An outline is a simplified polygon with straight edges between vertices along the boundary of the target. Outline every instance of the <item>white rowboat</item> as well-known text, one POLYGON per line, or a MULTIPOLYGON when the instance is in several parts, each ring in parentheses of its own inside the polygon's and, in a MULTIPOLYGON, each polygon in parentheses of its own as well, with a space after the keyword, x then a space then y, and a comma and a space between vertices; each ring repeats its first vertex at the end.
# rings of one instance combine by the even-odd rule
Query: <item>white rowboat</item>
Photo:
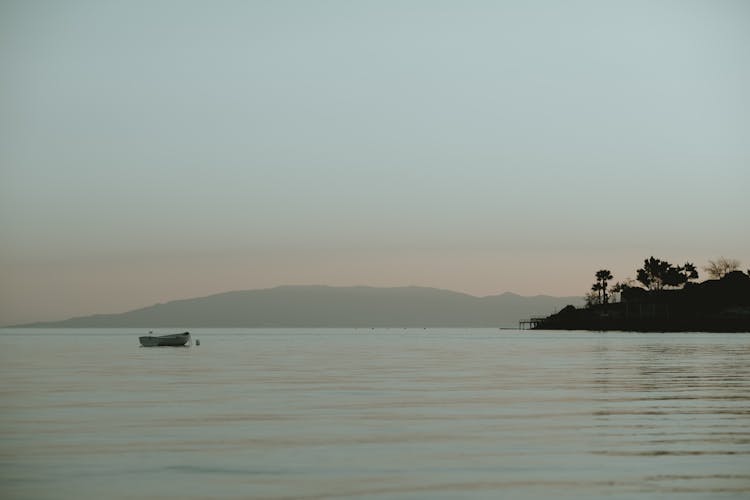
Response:
POLYGON ((151 335, 139 337, 140 344, 144 347, 165 346, 179 347, 187 344, 190 339, 190 332, 185 332, 183 333, 155 336, 151 335))

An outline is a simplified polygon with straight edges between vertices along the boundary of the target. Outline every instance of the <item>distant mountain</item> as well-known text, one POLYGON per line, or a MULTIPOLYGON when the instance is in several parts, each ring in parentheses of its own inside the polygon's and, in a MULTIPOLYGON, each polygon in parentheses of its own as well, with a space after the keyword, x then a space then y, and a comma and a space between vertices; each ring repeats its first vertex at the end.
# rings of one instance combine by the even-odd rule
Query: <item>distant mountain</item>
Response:
POLYGON ((511 293, 485 297, 478 297, 451 291, 421 287, 378 288, 373 287, 283 286, 269 289, 229 292, 205 297, 174 301, 118 314, 101 314, 59 321, 21 325, 27 327, 134 327, 151 328, 174 327, 194 328, 205 327, 515 327, 521 319, 554 313, 569 304, 582 305, 581 297, 521 296, 511 293))

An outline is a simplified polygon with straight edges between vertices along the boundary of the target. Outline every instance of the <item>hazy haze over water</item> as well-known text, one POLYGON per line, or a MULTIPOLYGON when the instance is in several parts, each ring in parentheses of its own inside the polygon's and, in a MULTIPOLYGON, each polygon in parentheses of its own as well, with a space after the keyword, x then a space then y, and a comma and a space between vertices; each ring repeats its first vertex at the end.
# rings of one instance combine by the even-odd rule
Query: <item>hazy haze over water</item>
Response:
POLYGON ((750 495, 750 337, 746 334, 668 334, 556 332, 525 333, 459 329, 397 330, 218 330, 194 332, 202 346, 189 348, 138 348, 136 330, 0 330, 0 401, 0 497, 21 499, 134 498, 189 499, 218 498, 311 499, 318 498, 417 499, 452 498, 585 499, 742 499, 750 495))
POLYGON ((431 286, 482 295, 511 291, 522 294, 583 295, 595 270, 605 267, 623 280, 650 254, 679 263, 690 260, 700 265, 721 254, 749 263, 750 168, 750 4, 744 1, 578 2, 399 1, 309 2, 90 1, 36 2, 10 0, 0 3, 0 110, 0 325, 133 309, 168 300, 288 284, 431 286))

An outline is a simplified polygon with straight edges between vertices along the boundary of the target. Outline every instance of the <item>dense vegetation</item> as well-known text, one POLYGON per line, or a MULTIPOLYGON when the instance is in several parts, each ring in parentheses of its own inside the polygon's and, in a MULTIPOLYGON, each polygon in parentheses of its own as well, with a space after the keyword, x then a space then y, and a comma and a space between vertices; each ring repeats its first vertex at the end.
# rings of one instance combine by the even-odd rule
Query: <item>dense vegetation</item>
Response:
POLYGON ((545 319, 537 328, 552 329, 632 330, 641 331, 750 331, 750 270, 746 273, 739 271, 739 261, 722 257, 702 268, 710 279, 698 283, 699 274, 695 264, 688 262, 678 266, 652 256, 644 261, 643 266, 636 270, 636 280, 626 279, 609 287, 609 282, 614 279, 609 269, 601 269, 595 273, 596 280, 586 296, 586 308, 580 310, 570 305, 558 313, 545 319))

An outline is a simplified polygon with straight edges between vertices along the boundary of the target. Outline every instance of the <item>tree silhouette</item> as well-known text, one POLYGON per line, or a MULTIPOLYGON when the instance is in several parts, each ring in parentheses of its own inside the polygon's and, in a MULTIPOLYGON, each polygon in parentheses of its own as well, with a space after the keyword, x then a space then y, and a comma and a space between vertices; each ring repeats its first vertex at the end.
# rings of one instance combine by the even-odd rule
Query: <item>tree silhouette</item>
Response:
POLYGON ((724 257, 720 257, 715 261, 709 261, 709 265, 703 268, 712 279, 719 279, 731 272, 739 269, 740 263, 737 259, 729 259, 724 257))
POLYGON ((693 279, 698 279, 699 277, 697 269, 694 264, 690 263, 691 262, 686 262, 681 269, 682 273, 685 278, 686 283, 693 279))
POLYGON ((657 259, 652 256, 648 259, 645 259, 643 268, 637 270, 637 280, 640 282, 650 290, 661 290, 665 284, 664 282, 671 266, 668 262, 657 259))
POLYGON ((591 288, 591 291, 586 294, 585 299, 587 307, 591 307, 597 305, 601 303, 601 283, 594 283, 591 288))
POLYGON ((614 278, 609 270, 604 269, 596 272, 595 276, 597 280, 598 289, 600 294, 600 303, 604 304, 608 303, 607 284, 607 280, 608 281, 614 278))
POLYGON ((698 279, 698 273, 694 264, 687 262, 682 266, 674 266, 668 262, 652 257, 644 260, 644 267, 637 270, 637 280, 651 290, 662 290, 665 286, 672 287, 679 287, 684 285, 692 279, 698 279))

